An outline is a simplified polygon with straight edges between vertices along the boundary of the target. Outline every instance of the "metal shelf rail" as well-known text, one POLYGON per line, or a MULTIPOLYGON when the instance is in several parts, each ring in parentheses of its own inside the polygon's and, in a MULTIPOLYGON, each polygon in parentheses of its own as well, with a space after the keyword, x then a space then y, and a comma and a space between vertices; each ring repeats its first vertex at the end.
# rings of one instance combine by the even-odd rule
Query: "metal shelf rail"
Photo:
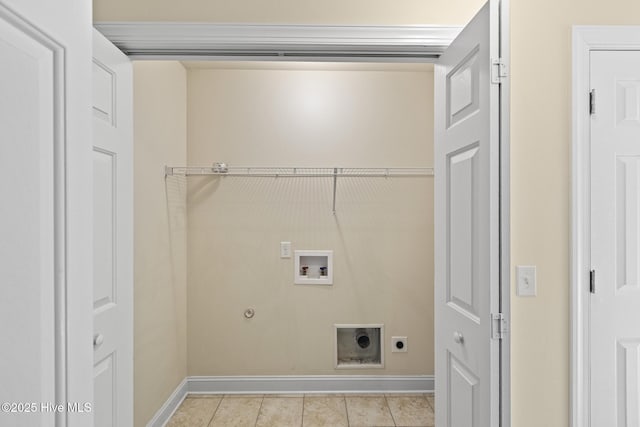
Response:
POLYGON ((205 176, 228 177, 263 177, 286 178, 311 178, 320 177, 333 178, 333 213, 335 214, 337 179, 342 177, 361 178, 420 177, 430 177, 434 175, 433 168, 420 167, 388 168, 355 168, 333 167, 251 167, 229 166, 225 163, 215 163, 211 166, 201 167, 181 167, 165 166, 165 178, 169 176, 205 176))

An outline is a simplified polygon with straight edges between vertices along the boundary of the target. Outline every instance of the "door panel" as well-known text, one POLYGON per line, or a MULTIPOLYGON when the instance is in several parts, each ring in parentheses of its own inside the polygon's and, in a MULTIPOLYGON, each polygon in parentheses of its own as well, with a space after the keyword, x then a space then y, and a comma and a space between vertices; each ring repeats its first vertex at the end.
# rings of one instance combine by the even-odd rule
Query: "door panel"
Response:
POLYGON ((94 238, 94 310, 106 309, 107 304, 116 304, 116 268, 114 256, 117 250, 117 243, 114 231, 117 227, 115 221, 117 212, 116 205, 117 195, 116 168, 115 153, 110 153, 94 148, 94 238))
POLYGON ((498 26, 499 12, 497 0, 485 5, 444 53, 436 65, 435 169, 436 213, 436 273, 435 312, 436 326, 436 423, 439 427, 460 426, 500 426, 500 340, 492 338, 492 314, 499 314, 500 270, 499 248, 500 240, 500 116, 499 85, 491 83, 492 60, 498 58, 499 46, 498 26))
POLYGON ((133 249, 132 160, 132 69, 129 59, 96 31, 94 35, 93 99, 94 127, 93 172, 94 198, 94 372, 95 426, 130 426, 133 422, 133 277, 132 254, 133 249))
POLYGON ((637 291, 639 286, 638 279, 639 259, 640 255, 638 238, 639 226, 639 206, 638 183, 640 179, 639 171, 640 161, 640 156, 619 156, 616 160, 616 184, 617 188, 616 203, 617 216, 616 220, 617 246, 617 267, 616 282, 618 291, 637 291))
POLYGON ((476 48, 469 53, 468 57, 462 60, 452 71, 448 73, 447 80, 448 99, 447 106, 447 125, 449 127, 469 116, 479 109, 479 86, 478 49, 476 48))
POLYGON ((115 354, 111 353, 104 359, 98 362, 94 366, 94 399, 97 404, 95 407, 95 427, 107 427, 117 426, 117 415, 116 410, 118 378, 117 377, 117 371, 114 366, 115 354))
POLYGON ((457 359, 450 355, 449 366, 449 394, 448 398, 451 410, 448 416, 450 420, 449 425, 453 427, 472 427, 477 426, 480 420, 478 412, 479 406, 479 386, 478 388, 479 379, 457 359))
POLYGON ((451 215, 448 225, 449 245, 450 249, 447 286, 449 291, 447 301, 449 305, 479 324, 478 292, 477 267, 477 249, 473 246, 477 239, 477 225, 475 215, 478 211, 477 198, 473 196, 477 190, 474 185, 478 179, 477 172, 478 148, 477 144, 472 144, 460 152, 452 153, 448 158, 448 167, 447 171, 449 183, 449 211, 451 215))
POLYGON ((591 119, 591 263, 596 275, 595 292, 590 297, 590 341, 591 427, 606 426, 628 427, 640 425, 640 354, 638 350, 640 343, 640 291, 639 283, 640 251, 640 173, 639 167, 640 154, 640 51, 597 51, 591 53, 591 85, 596 91, 596 112, 591 119))
POLYGON ((616 347, 617 357, 617 381, 618 387, 616 391, 618 398, 617 407, 619 420, 618 425, 623 426, 640 425, 640 417, 638 411, 638 407, 640 400, 640 392, 639 388, 640 384, 640 339, 632 340, 619 340, 616 347))
POLYGON ((114 71, 109 69, 106 65, 102 64, 98 59, 94 57, 93 64, 93 108, 94 116, 100 118, 111 125, 115 125, 115 106, 114 101, 117 94, 115 91, 115 78, 114 71))

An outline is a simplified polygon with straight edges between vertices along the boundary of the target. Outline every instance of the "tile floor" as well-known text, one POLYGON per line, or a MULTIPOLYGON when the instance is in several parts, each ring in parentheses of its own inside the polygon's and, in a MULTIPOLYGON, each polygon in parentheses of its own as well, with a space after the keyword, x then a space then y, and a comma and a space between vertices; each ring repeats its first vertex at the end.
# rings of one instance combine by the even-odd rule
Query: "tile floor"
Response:
POLYGON ((411 426, 434 427, 434 394, 393 394, 341 395, 337 394, 317 395, 310 395, 209 395, 205 396, 193 395, 187 397, 167 424, 168 427, 216 427, 220 426, 229 427, 289 427, 370 427, 411 426))

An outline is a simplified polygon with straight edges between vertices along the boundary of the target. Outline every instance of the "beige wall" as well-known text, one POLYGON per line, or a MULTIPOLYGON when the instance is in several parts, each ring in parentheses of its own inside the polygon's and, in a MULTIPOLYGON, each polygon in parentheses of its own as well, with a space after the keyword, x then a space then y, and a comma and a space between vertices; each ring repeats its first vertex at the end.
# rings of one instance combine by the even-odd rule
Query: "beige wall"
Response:
POLYGON ((182 164, 186 162, 186 70, 177 62, 135 62, 134 68, 134 292, 134 417, 136 426, 144 426, 167 399, 186 374, 186 182, 175 179, 164 181, 163 170, 165 164, 182 164))
MULTIPOLYGON (((433 374, 433 178, 392 179, 348 178, 338 180, 337 215, 331 213, 332 179, 304 178, 206 178, 190 178, 188 204, 188 375, 361 374, 433 374), (385 370, 334 370, 334 323, 385 323, 385 370), (334 251, 334 286, 302 286, 293 284, 293 259, 279 259, 280 241, 291 241, 294 249, 329 249, 334 251), (409 336, 409 353, 390 353, 391 335, 409 336), (242 312, 251 306, 257 313, 252 320, 245 319, 242 312)), ((189 70, 188 115, 188 164, 207 165, 219 160, 234 165, 282 166, 430 166, 432 162, 433 73, 429 71, 333 71, 305 66, 305 70, 199 69, 189 70)))
POLYGON ((534 264, 538 266, 538 296, 534 298, 512 298, 512 406, 514 426, 531 427, 540 425, 563 427, 569 424, 569 297, 571 138, 571 25, 603 25, 640 24, 640 2, 633 0, 541 1, 511 0, 512 108, 511 183, 512 264, 534 264))
POLYGON ((101 21, 181 21, 235 23, 267 23, 272 24, 289 23, 312 24, 354 24, 377 25, 434 24, 444 25, 463 24, 469 21, 484 2, 480 0, 397 0, 393 1, 381 0, 326 0, 321 2, 314 0, 274 0, 270 1, 256 0, 186 0, 178 2, 174 0, 94 0, 94 21, 101 21))

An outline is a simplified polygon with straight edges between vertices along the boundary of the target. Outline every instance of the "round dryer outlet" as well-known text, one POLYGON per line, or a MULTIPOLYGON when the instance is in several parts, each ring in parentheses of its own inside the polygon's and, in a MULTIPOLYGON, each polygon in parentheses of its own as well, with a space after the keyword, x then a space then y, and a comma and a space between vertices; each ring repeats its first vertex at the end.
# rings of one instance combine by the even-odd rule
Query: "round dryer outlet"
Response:
POLYGON ((408 351, 407 344, 407 337, 405 336, 396 336, 392 337, 392 352, 406 352, 408 351))

